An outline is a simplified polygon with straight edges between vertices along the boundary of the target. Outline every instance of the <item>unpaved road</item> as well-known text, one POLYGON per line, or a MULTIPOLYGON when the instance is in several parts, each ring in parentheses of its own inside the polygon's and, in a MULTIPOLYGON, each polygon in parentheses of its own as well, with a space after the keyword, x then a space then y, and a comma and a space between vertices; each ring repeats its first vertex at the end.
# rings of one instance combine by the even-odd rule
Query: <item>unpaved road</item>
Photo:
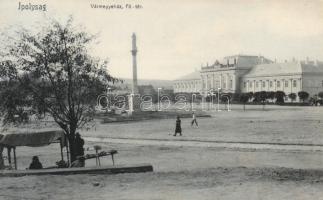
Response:
MULTIPOLYGON (((187 139, 177 139, 173 140, 169 139, 162 139, 128 138, 116 138, 84 137, 85 140, 91 142, 100 142, 122 144, 128 144, 145 145, 168 146, 175 146, 198 147, 205 147, 218 148, 239 149, 243 149, 266 150, 274 150, 297 151, 323 151, 323 145, 301 144, 294 144, 284 143, 286 144, 278 143, 263 143, 241 142, 232 142, 212 141, 208 141, 187 139)), ((176 137, 181 138, 181 136, 176 137)))
MULTIPOLYGON (((198 199, 205 200, 215 200, 219 199, 232 200, 240 199, 245 200, 268 200, 272 199, 287 200, 302 200, 323 199, 323 171, 321 170, 323 161, 323 152, 295 151, 260 149, 256 150, 248 149, 234 149, 206 147, 174 146, 107 143, 95 143, 87 142, 87 146, 98 144, 102 146, 103 150, 116 149, 120 152, 116 156, 116 164, 151 163, 154 167, 154 172, 148 173, 108 175, 36 176, 13 178, 1 178, 0 193, 0 200, 23 200, 31 199, 35 200, 46 199, 64 200, 75 199, 85 200, 89 199, 140 200, 194 200, 198 199)), ((52 162, 59 158, 58 145, 53 145, 46 147, 29 149, 19 148, 19 165, 28 164, 32 155, 38 155, 45 165, 47 160, 52 162)), ((104 165, 111 164, 111 158, 101 160, 104 165)))

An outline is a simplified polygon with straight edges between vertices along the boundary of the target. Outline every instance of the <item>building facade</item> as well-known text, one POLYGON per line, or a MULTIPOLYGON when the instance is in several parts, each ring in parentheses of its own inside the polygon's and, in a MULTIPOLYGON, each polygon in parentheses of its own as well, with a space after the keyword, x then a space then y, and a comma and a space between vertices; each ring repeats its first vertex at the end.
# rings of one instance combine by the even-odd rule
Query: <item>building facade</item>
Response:
POLYGON ((175 79, 173 85, 174 93, 197 93, 201 92, 202 87, 201 84, 201 76, 199 71, 195 71, 176 80, 175 79))
POLYGON ((185 92, 198 92, 205 96, 208 92, 220 90, 224 93, 242 93, 264 91, 284 91, 286 95, 293 93, 297 93, 300 91, 306 91, 312 96, 323 90, 323 63, 318 61, 314 62, 309 60, 305 61, 295 61, 280 63, 274 62, 262 56, 233 55, 233 56, 224 57, 221 61, 216 60, 214 64, 210 65, 202 66, 200 72, 195 72, 174 81, 174 93, 185 92))

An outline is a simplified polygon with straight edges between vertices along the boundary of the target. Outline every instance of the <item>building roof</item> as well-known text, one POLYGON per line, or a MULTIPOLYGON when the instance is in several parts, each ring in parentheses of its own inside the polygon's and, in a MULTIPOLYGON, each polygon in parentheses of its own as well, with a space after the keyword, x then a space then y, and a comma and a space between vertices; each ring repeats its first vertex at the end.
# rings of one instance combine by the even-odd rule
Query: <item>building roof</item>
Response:
POLYGON ((51 131, 35 131, 31 132, 19 131, 14 132, 3 135, 0 134, 0 145, 3 146, 15 147, 18 146, 26 146, 35 147, 48 145, 52 143, 62 142, 62 144, 65 144, 65 140, 64 133, 62 130, 53 130, 51 131))
POLYGON ((181 77, 175 80, 197 80, 201 79, 201 76, 199 71, 195 71, 191 73, 181 77))
POLYGON ((267 64, 272 63, 274 62, 269 59, 268 59, 263 56, 246 55, 242 55, 238 54, 238 55, 227 56, 221 59, 220 61, 218 60, 215 61, 214 64, 210 65, 203 66, 201 67, 202 71, 216 70, 214 71, 222 70, 228 68, 234 67, 235 68, 245 69, 249 69, 256 65, 261 64, 267 64))
POLYGON ((251 68, 251 70, 244 76, 246 77, 267 76, 287 75, 294 74, 315 73, 323 73, 323 66, 319 65, 309 64, 304 63, 295 61, 292 62, 278 63, 263 64, 257 65, 251 68))
POLYGON ((302 70, 303 73, 323 73, 323 64, 322 62, 314 63, 310 63, 306 64, 305 62, 301 62, 302 70))

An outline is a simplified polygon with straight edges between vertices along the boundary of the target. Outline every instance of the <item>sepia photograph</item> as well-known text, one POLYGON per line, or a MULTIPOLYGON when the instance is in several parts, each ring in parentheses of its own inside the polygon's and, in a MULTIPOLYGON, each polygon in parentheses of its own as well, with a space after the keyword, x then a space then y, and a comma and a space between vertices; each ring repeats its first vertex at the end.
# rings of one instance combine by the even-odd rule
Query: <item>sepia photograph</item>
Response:
POLYGON ((313 0, 115 0, 0 0, 0 200, 204 200, 323 200, 323 0, 313 0))

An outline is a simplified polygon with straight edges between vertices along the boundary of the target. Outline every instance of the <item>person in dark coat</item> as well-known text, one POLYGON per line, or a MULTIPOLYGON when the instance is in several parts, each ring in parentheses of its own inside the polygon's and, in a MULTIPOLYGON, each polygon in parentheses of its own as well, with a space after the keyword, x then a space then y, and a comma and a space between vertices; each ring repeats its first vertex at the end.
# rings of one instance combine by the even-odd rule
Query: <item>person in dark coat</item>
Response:
POLYGON ((79 133, 77 131, 75 139, 75 154, 76 158, 78 156, 84 156, 84 141, 81 137, 79 133))
POLYGON ((177 133, 181 134, 179 135, 182 136, 181 121, 179 116, 177 116, 176 125, 174 137, 175 136, 177 135, 177 133))
POLYGON ((40 161, 39 160, 38 156, 33 156, 32 161, 32 162, 29 167, 29 169, 42 169, 43 167, 40 161))

